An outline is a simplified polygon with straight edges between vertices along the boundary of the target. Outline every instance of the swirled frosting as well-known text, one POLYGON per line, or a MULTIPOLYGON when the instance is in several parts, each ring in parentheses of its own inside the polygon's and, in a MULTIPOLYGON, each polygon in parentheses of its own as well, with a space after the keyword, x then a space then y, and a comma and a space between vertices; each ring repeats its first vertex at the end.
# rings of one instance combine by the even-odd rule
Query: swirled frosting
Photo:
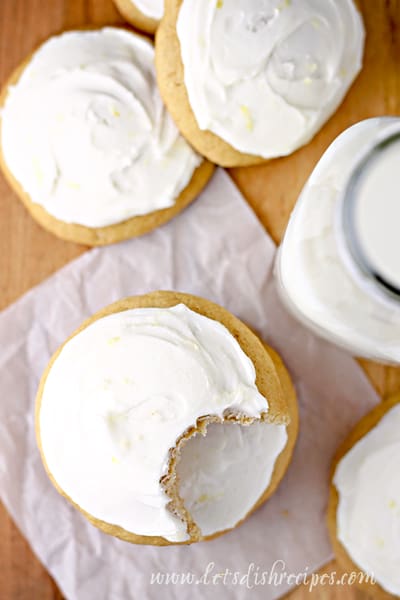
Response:
MULTIPOLYGON (((200 416, 213 415, 223 418, 225 410, 236 411, 255 418, 268 411, 268 403, 258 390, 254 365, 228 330, 220 323, 197 313, 180 304, 168 309, 148 308, 126 310, 98 319, 67 342, 48 373, 43 390, 39 420, 42 449, 48 468, 62 490, 83 509, 95 517, 140 535, 161 536, 171 541, 188 540, 185 524, 167 508, 168 498, 159 480, 168 472, 169 451, 200 416)), ((243 434, 242 457, 238 464, 236 486, 246 463, 247 480, 254 474, 252 488, 238 486, 236 510, 230 511, 229 520, 235 524, 251 509, 246 498, 257 498, 268 485, 275 459, 287 442, 286 426, 261 423, 264 440, 260 442, 260 431, 256 428, 254 438, 265 451, 263 458, 264 471, 259 478, 260 463, 254 464, 254 442, 243 434)), ((228 464, 225 472, 234 477, 230 447, 239 438, 223 438, 211 460, 228 464)), ((221 475, 224 471, 220 464, 214 471, 208 467, 210 488, 226 494, 228 502, 232 486, 221 475)), ((196 489, 204 493, 204 478, 196 489)), ((225 523, 218 508, 221 528, 225 523)), ((193 467, 198 468, 198 459, 191 461, 193 467)), ((218 523, 213 520, 213 528, 218 530, 218 523)), ((234 434, 233 424, 227 435, 234 434)))
POLYGON ((362 21, 352 0, 243 0, 183 0, 177 20, 177 30, 184 69, 184 79, 191 107, 200 129, 212 131, 240 152, 271 158, 289 154, 310 140, 337 108, 361 67, 364 36, 362 21))
POLYGON ((144 15, 149 17, 153 19, 159 20, 162 18, 164 10, 164 0, 130 0, 144 15))
POLYGON ((397 405, 384 415, 380 422, 359 441, 352 448, 341 460, 335 472, 334 481, 339 497, 337 513, 337 536, 355 563, 365 572, 374 576, 379 584, 390 593, 400 597, 400 578, 399 573, 400 555, 400 407, 397 405))
POLYGON ((17 83, 10 88, 1 117, 2 150, 7 167, 31 199, 45 208, 48 213, 60 220, 92 227, 102 227, 173 205, 180 192, 189 182, 200 159, 180 135, 161 101, 155 79, 154 50, 150 42, 135 34, 117 28, 106 28, 101 30, 68 32, 50 39, 37 50, 23 71, 17 83))

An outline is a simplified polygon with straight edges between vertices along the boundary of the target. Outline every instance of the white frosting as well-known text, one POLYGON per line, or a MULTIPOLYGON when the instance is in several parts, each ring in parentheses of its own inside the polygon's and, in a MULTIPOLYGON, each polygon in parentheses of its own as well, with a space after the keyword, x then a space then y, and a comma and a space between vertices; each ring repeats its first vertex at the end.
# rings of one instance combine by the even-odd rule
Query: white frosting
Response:
POLYGON ((237 423, 209 424, 205 437, 198 434, 186 443, 177 470, 180 480, 180 494, 188 510, 204 536, 234 527, 253 507, 269 485, 277 458, 286 445, 287 435, 285 426, 257 421, 250 425, 244 426, 237 423))
POLYGON ((290 219, 277 261, 277 274, 280 280, 282 296, 293 313, 319 334, 347 348, 355 354, 393 363, 400 363, 400 304, 385 302, 373 292, 368 281, 351 269, 344 257, 341 240, 338 234, 338 212, 341 195, 360 153, 390 132, 400 129, 400 120, 393 118, 377 118, 364 121, 348 129, 335 140, 318 163, 303 190, 290 219))
MULTIPOLYGON (((185 524, 166 508, 168 499, 160 484, 160 479, 168 470, 169 450, 174 447, 178 438, 203 415, 223 416, 225 410, 235 410, 254 418, 269 410, 267 401, 259 392, 255 383, 256 375, 254 365, 228 330, 218 322, 200 315, 180 304, 170 309, 147 308, 128 310, 98 319, 66 344, 50 370, 43 391, 40 415, 40 434, 44 456, 50 471, 60 487, 82 508, 95 517, 141 535, 158 535, 174 542, 188 539, 185 524)), ((280 433, 269 447, 273 461, 287 432, 276 424, 280 433)), ((248 469, 257 473, 259 468, 249 455, 248 469)), ((269 474, 267 461, 262 483, 267 482, 269 474)))
POLYGON ((364 38, 362 19, 351 0, 192 0, 183 0, 177 22, 177 32, 180 43, 185 83, 191 107, 200 129, 212 131, 239 151, 268 158, 289 154, 310 140, 337 108, 361 67, 364 38))
POLYGON ((141 36, 119 29, 107 28, 102 30, 68 32, 50 39, 36 51, 16 85, 11 88, 2 113, 1 126, 3 154, 8 168, 33 201, 44 207, 49 214, 63 221, 93 227, 106 226, 173 205, 180 192, 189 182, 200 159, 179 134, 163 104, 156 85, 153 46, 141 36))
POLYGON ((164 11, 164 0, 131 0, 132 4, 133 4, 139 9, 141 13, 153 19, 159 20, 162 18, 164 11))
POLYGON ((371 431, 367 434, 342 458, 335 472, 334 483, 338 491, 339 499, 337 514, 337 536, 353 560, 364 572, 374 575, 378 583, 390 593, 400 597, 400 471, 399 467, 400 457, 400 406, 394 406, 371 431))

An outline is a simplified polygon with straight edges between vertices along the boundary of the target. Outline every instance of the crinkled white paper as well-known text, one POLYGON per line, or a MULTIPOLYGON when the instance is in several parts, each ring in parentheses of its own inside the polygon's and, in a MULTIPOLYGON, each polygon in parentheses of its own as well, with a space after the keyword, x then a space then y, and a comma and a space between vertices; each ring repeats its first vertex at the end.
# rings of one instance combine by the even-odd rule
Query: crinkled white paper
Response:
POLYGON ((276 248, 227 175, 220 169, 207 188, 193 205, 169 224, 147 236, 110 247, 90 251, 32 290, 0 315, 0 482, 1 498, 37 555, 55 579, 68 599, 81 600, 179 599, 230 598, 276 598, 291 587, 281 572, 295 574, 316 569, 332 557, 325 524, 329 469, 332 454, 351 428, 379 399, 353 358, 317 338, 288 316, 276 294, 271 270, 276 248), (34 425, 34 399, 41 374, 52 353, 84 319, 102 307, 122 297, 147 292, 155 289, 170 289, 194 293, 219 302, 253 327, 281 353, 296 383, 301 407, 301 432, 294 459, 284 480, 275 496, 238 529, 216 540, 187 547, 156 547, 134 546, 107 536, 94 528, 55 491, 46 476, 35 444, 34 425), (184 578, 193 579, 192 583, 181 583, 184 578))

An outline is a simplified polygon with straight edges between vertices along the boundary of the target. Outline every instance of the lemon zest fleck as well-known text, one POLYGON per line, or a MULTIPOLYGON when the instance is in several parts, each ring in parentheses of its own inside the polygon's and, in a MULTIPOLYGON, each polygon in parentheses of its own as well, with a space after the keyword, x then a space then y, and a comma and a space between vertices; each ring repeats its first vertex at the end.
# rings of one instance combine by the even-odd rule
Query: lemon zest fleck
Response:
POLYGON ((76 189, 76 190, 80 189, 80 185, 77 183, 72 181, 68 181, 70 182, 67 182, 67 186, 72 189, 76 189))
POLYGON ((240 105, 240 110, 243 116, 244 116, 246 129, 249 131, 252 131, 254 127, 253 121, 251 115, 249 108, 245 105, 240 105))
POLYGON ((205 493, 201 494, 203 495, 200 495, 197 501, 197 502, 202 503, 203 503, 209 500, 209 495, 205 493))
POLYGON ((288 8, 291 4, 291 0, 282 0, 282 1, 277 7, 278 13, 286 8, 288 8))

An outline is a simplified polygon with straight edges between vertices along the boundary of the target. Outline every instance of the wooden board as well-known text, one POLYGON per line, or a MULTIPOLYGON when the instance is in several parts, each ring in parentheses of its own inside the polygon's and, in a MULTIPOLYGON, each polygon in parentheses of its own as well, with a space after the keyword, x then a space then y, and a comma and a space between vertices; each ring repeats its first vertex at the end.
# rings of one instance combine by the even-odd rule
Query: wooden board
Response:
MULTIPOLYGON (((266 228, 277 242, 281 238, 289 215, 301 188, 319 157, 328 145, 344 128, 366 117, 389 114, 400 114, 400 0, 359 0, 368 32, 364 69, 338 112, 309 145, 288 158, 277 160, 265 166, 232 170, 232 176, 266 228)), ((5 307, 34 285, 86 250, 82 247, 57 240, 34 223, 0 176, 0 309, 5 307)), ((4 81, 14 67, 46 37, 65 28, 70 28, 84 24, 102 24, 123 23, 110 0, 0 0, 0 82, 4 81)), ((62 597, 49 576, 37 560, 3 508, 0 505, 0 599, 7 600, 54 600, 62 597)), ((364 361, 363 365, 380 395, 400 390, 400 369, 385 367, 364 361)), ((311 593, 301 587, 288 595, 291 600, 313 599, 332 600, 355 600, 367 597, 354 589, 325 587, 320 586, 311 593)), ((327 573, 337 568, 334 562, 327 567, 327 573)))

